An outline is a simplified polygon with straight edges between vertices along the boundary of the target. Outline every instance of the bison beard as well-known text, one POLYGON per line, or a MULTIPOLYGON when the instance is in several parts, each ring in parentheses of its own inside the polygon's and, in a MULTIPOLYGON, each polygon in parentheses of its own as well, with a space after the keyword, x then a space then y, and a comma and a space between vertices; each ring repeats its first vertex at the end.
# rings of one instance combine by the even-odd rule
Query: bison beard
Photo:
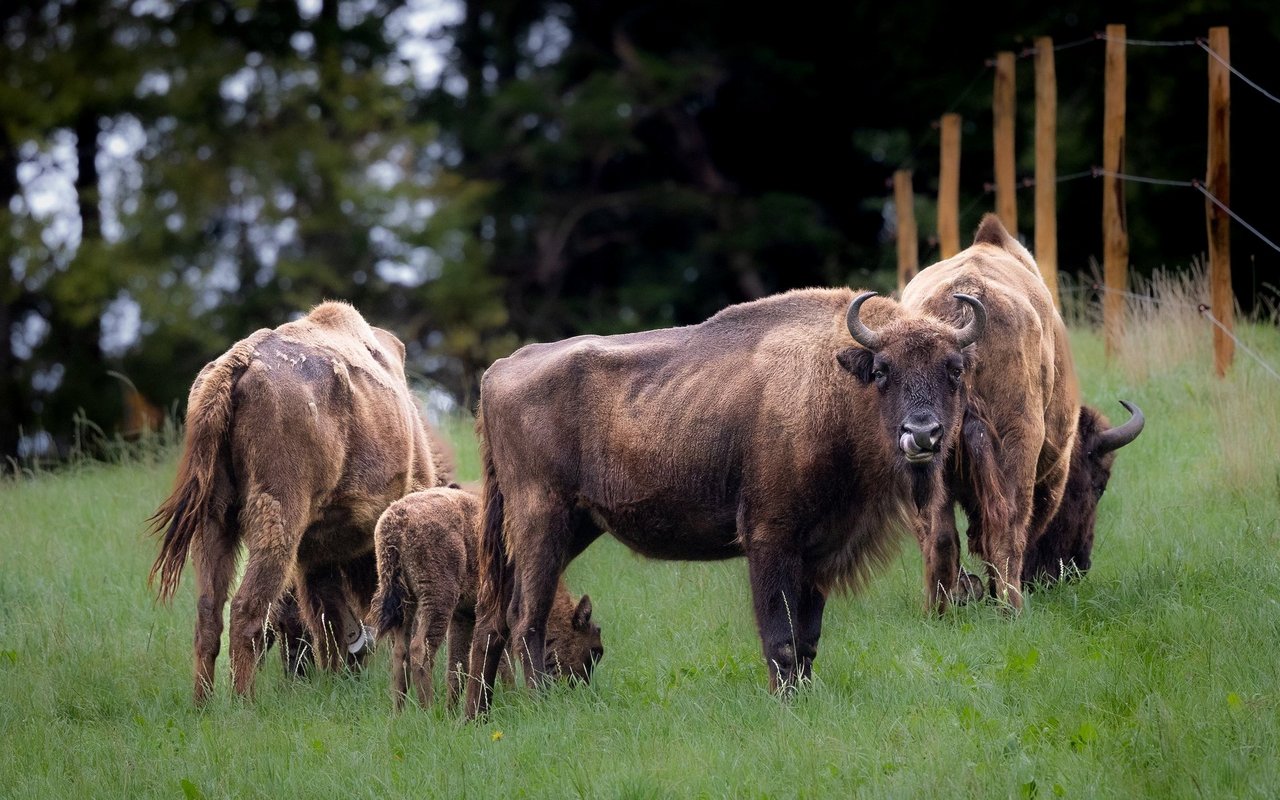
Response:
POLYGON ((854 587, 892 551, 895 531, 912 527, 919 535, 941 488, 941 470, 960 424, 969 345, 980 336, 985 318, 980 302, 969 297, 950 300, 973 309, 973 321, 958 327, 929 315, 906 312, 894 302, 841 290, 799 290, 730 308, 699 325, 611 337, 587 336, 527 347, 493 365, 483 377, 478 424, 485 475, 480 588, 467 698, 468 716, 487 712, 500 653, 510 638, 529 685, 538 685, 545 675, 546 623, 558 578, 567 564, 606 530, 635 551, 653 558, 707 560, 744 555, 748 561, 755 614, 773 690, 792 688, 810 676, 827 595, 834 589, 854 587))
POLYGON ((229 640, 234 691, 247 695, 266 644, 268 615, 290 579, 298 613, 321 665, 332 670, 344 664, 352 595, 358 606, 367 606, 374 584, 373 531, 380 512, 403 494, 438 483, 426 432, 404 377, 404 346, 390 333, 369 326, 354 308, 342 303, 323 303, 301 320, 250 335, 203 369, 191 388, 186 421, 186 438, 173 493, 152 516, 153 530, 163 533, 161 548, 150 575, 160 579, 160 597, 171 599, 189 551, 198 577, 194 699, 201 704, 212 689, 227 597, 240 544, 249 551, 244 576, 232 602, 229 640))

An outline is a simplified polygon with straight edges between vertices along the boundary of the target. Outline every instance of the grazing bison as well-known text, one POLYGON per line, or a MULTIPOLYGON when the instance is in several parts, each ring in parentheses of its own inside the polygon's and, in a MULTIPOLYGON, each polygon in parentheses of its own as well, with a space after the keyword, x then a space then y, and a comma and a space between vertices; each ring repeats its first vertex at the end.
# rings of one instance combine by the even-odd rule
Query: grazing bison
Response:
POLYGON ((1146 420, 1138 407, 1125 401, 1120 401, 1131 417, 1114 429, 1100 412, 1088 406, 1081 407, 1076 439, 1066 487, 1059 507, 1039 538, 1030 543, 1023 564, 1023 582, 1051 583, 1063 577, 1087 572, 1091 565, 1097 505, 1109 482, 1117 450, 1133 441, 1142 431, 1146 420))
MULTIPOLYGON (((987 565, 990 591, 1017 610, 1023 606, 1022 583, 1025 575, 1035 573, 1042 544, 1048 557, 1057 557, 1065 545, 1063 527, 1072 527, 1074 538, 1084 535, 1077 521, 1068 521, 1078 508, 1070 503, 1058 531, 1045 540, 1051 521, 1057 519, 1074 464, 1083 481, 1096 472, 1087 458, 1076 459, 1079 420, 1087 416, 1082 410, 1076 376, 1064 324, 1029 252, 1009 235, 997 217, 989 214, 982 220, 972 247, 919 273, 903 291, 902 305, 943 319, 962 320, 949 298, 956 293, 970 294, 983 301, 991 333, 978 345, 963 429, 963 447, 957 450, 947 487, 965 509, 970 521, 970 547, 987 565)), ((923 545, 929 603, 941 611, 955 594, 964 595, 959 568, 959 542, 952 503, 940 503, 923 545)), ((1092 538, 1092 514, 1090 510, 1088 539, 1092 538)))
MULTIPOLYGON (((478 579, 477 567, 481 510, 479 497, 453 486, 416 492, 396 501, 382 514, 375 532, 379 587, 373 603, 377 639, 390 635, 395 643, 391 659, 391 683, 395 708, 402 708, 410 681, 415 685, 420 706, 426 707, 432 703, 432 677, 436 654, 448 630, 448 704, 453 707, 459 695, 474 630, 478 579)), ((588 595, 575 604, 562 580, 556 590, 547 625, 547 650, 553 674, 587 682, 603 651, 599 627, 591 621, 592 607, 588 595)))
POLYGON ((376 580, 372 534, 379 515, 392 502, 410 492, 438 484, 425 428, 404 377, 404 346, 388 332, 369 326, 353 307, 327 301, 302 319, 250 335, 202 370, 190 391, 184 448, 173 493, 152 516, 153 531, 163 531, 161 549, 151 571, 163 600, 172 598, 189 550, 198 576, 194 699, 201 704, 212 689, 225 605, 240 545, 247 547, 247 563, 230 611, 230 642, 233 689, 241 695, 250 692, 258 658, 265 650, 265 624, 271 607, 290 581, 319 664, 333 670, 342 664, 356 621, 349 597, 368 597, 376 580))
POLYGON ((702 560, 747 557, 755 612, 773 690, 789 688, 808 678, 817 649, 823 608, 829 591, 855 585, 891 552, 895 530, 916 527, 941 487, 942 468, 962 417, 969 346, 981 336, 985 319, 981 302, 963 295, 949 302, 971 307, 974 319, 961 327, 846 288, 795 291, 727 308, 700 325, 615 336, 581 336, 556 343, 529 345, 493 365, 483 377, 478 425, 484 469, 484 517, 481 552, 481 594, 471 654, 467 714, 486 712, 499 657, 509 633, 528 684, 542 682, 548 616, 562 569, 605 530, 640 554, 655 558, 702 560))

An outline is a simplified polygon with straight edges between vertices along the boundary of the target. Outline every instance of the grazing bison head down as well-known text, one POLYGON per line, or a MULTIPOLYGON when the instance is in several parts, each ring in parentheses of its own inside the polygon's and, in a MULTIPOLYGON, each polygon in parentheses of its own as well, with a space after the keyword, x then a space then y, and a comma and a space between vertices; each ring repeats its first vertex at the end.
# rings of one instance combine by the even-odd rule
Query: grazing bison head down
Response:
POLYGON ((570 614, 566 612, 572 604, 567 595, 563 596, 564 608, 559 596, 548 620, 546 639, 547 669, 553 676, 589 683, 593 669, 603 656, 604 650, 602 643, 600 627, 592 621, 592 605, 588 595, 583 595, 570 614))
POLYGON ((1067 484, 1059 509, 1024 562, 1023 581, 1053 582, 1068 575, 1085 573, 1090 569, 1097 507, 1108 485, 1117 450, 1133 441, 1143 430, 1146 418, 1137 406, 1122 400, 1122 404, 1132 416, 1114 429, 1100 412, 1088 406, 1081 406, 1077 432, 1067 484))
POLYGON ((837 357, 843 366, 865 384, 874 384, 880 394, 882 421, 896 446, 895 452, 910 465, 927 465, 947 449, 962 411, 961 390, 970 359, 965 349, 981 337, 986 321, 985 309, 980 301, 968 295, 956 294, 954 298, 970 307, 974 318, 961 329, 930 318, 912 317, 893 320, 878 331, 870 329, 860 316, 862 304, 876 293, 866 292, 853 299, 845 319, 851 335, 865 349, 851 348, 840 353, 837 357))

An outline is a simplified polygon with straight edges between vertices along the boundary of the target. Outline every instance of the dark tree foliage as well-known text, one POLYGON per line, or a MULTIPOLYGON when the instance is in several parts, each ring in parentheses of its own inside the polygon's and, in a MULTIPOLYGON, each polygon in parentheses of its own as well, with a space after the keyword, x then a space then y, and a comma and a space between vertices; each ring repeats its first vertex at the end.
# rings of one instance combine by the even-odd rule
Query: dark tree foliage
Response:
MULTIPOLYGON (((847 284, 890 291, 894 258, 886 181, 899 166, 914 169, 924 263, 935 258, 936 119, 947 110, 963 114, 962 229, 991 207, 990 57, 999 49, 1024 50, 1038 34, 1081 45, 1058 53, 1060 175, 1100 163, 1103 48, 1086 39, 1109 23, 1124 22, 1135 39, 1189 39, 1228 23, 1235 66, 1275 92, 1280 84, 1272 52, 1280 34, 1280 14, 1271 0, 985 5, 955 3, 831 4, 808 0, 768 9, 728 2, 490 0, 452 5, 456 21, 438 35, 446 66, 437 86, 418 86, 397 47, 416 4, 391 0, 316 0, 301 3, 216 0, 33 0, 0 9, 0 253, 8 266, 0 272, 0 455, 70 446, 79 410, 110 433, 122 428, 122 373, 154 404, 173 409, 204 362, 256 328, 276 325, 324 298, 344 298, 409 342, 411 368, 469 404, 485 367, 523 342, 695 322, 730 303, 797 286, 847 284), (29 185, 61 160, 72 178, 72 213, 41 213, 29 185)), ((1129 48, 1128 171, 1187 180, 1205 172, 1206 55, 1199 48, 1129 48)), ((1189 189, 1130 185, 1128 203, 1134 269, 1184 266, 1205 249, 1203 199, 1189 189)), ((1268 230, 1279 106, 1234 81, 1232 206, 1268 230)), ((1082 273, 1101 250, 1100 182, 1084 179, 1059 186, 1060 264, 1082 273)), ((1233 243, 1237 294, 1245 304, 1273 294, 1278 256, 1236 225, 1233 243)), ((1017 62, 1019 175, 1034 171, 1032 61, 1017 62)), ((1031 192, 1020 198, 1023 234, 1032 234, 1031 192)))

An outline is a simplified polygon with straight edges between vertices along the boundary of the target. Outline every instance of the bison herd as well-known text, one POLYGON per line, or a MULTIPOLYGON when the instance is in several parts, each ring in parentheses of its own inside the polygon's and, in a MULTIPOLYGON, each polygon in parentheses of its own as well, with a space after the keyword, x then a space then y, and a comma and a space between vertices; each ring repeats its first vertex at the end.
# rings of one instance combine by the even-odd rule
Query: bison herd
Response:
POLYGON ((476 422, 484 473, 480 496, 458 488, 405 382, 403 344, 343 303, 326 302, 299 320, 253 333, 201 370, 189 394, 184 448, 173 492, 151 519, 163 542, 152 571, 163 599, 172 597, 189 554, 197 576, 194 701, 201 704, 211 692, 232 576, 241 547, 248 558, 231 606, 229 638, 233 690, 247 695, 263 653, 276 642, 290 671, 359 665, 371 647, 367 629, 392 643, 391 685, 397 709, 413 684, 422 705, 431 703, 435 654, 448 639, 447 687, 451 705, 465 692, 468 717, 487 712, 495 680, 518 669, 531 687, 559 675, 586 682, 604 651, 587 596, 575 603, 561 579, 567 565, 605 532, 650 558, 700 560, 745 556, 770 687, 785 693, 810 679, 828 594, 866 581, 909 530, 923 552, 925 605, 933 611, 985 595, 1017 612, 1027 586, 1082 573, 1090 568, 1096 509, 1118 449, 1134 440, 1145 423, 1136 405, 1118 428, 1082 402, 1064 325, 1030 254, 989 214, 970 248, 919 273, 896 301, 846 289, 804 289, 729 307, 698 325, 615 336, 586 336, 527 346, 491 365, 482 382, 476 422), (954 508, 958 502, 968 519, 968 546, 987 574, 964 572, 954 508))

